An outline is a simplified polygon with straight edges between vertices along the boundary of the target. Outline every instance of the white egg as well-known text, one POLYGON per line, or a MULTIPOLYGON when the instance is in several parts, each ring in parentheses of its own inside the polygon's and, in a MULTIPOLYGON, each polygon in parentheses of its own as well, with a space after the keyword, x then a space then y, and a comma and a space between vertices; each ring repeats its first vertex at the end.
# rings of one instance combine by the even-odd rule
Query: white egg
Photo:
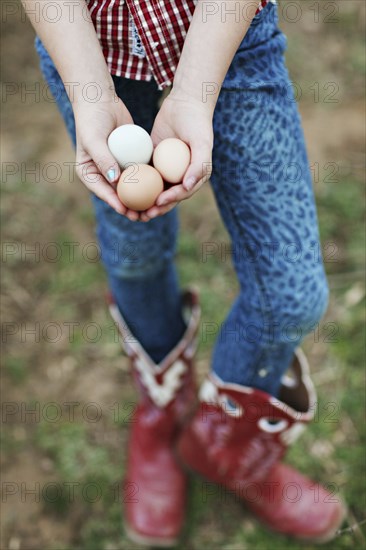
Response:
POLYGON ((150 135, 142 127, 132 124, 125 124, 115 129, 108 137, 108 146, 110 151, 117 161, 120 166, 124 169, 129 163, 144 164, 149 164, 153 150, 153 144, 150 135))

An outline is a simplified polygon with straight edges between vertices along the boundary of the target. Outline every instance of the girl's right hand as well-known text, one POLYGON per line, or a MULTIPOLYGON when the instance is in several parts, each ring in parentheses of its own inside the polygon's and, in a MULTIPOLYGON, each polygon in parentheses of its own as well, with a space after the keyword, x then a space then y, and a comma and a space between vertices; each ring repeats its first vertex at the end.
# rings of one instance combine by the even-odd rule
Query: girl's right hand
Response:
POLYGON ((121 173, 119 166, 109 150, 107 143, 108 136, 115 128, 124 124, 133 124, 133 120, 128 110, 121 100, 115 96, 108 101, 95 103, 81 102, 74 104, 74 113, 75 117, 77 146, 76 153, 76 171, 78 176, 88 189, 119 213, 134 221, 140 217, 138 213, 128 209, 121 203, 116 192, 116 186, 121 173))

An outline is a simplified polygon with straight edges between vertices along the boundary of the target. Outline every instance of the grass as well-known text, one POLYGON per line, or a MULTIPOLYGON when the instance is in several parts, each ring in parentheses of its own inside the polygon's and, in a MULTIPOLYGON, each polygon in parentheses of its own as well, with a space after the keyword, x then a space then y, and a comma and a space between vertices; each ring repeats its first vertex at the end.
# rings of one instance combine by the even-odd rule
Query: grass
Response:
MULTIPOLYGON (((344 180, 318 198, 322 238, 333 241, 344 253, 341 263, 331 264, 329 271, 331 285, 333 275, 337 284, 333 291, 328 318, 340 325, 339 339, 329 347, 324 367, 316 358, 315 377, 323 374, 323 369, 330 371, 331 383, 319 385, 319 408, 316 420, 297 446, 289 451, 289 461, 305 472, 311 472, 314 478, 339 485, 349 505, 355 522, 361 522, 364 516, 364 488, 361 482, 365 439, 361 406, 363 398, 364 350, 365 337, 362 326, 365 302, 355 280, 347 279, 339 286, 339 278, 344 270, 357 273, 362 267, 360 252, 364 235, 358 230, 362 217, 362 185, 344 180), (345 231, 339 230, 339 215, 342 219, 345 231)), ((117 487, 123 473, 123 451, 128 428, 121 417, 116 419, 110 411, 102 427, 78 417, 73 423, 63 422, 51 423, 43 420, 36 426, 29 426, 37 453, 52 461, 56 481, 60 486, 72 482, 76 488, 75 499, 70 502, 69 493, 64 490, 58 496, 51 493, 44 501, 43 513, 56 522, 70 522, 76 514, 78 525, 71 540, 59 541, 52 548, 94 549, 98 550, 138 548, 126 540, 121 521, 121 503, 117 487), (96 483, 101 493, 99 498, 92 503, 93 495, 85 497, 81 490, 96 483), (109 438, 104 443, 102 433, 109 433, 109 438)), ((240 504, 215 488, 204 500, 202 479, 192 478, 189 508, 189 523, 178 548, 197 550, 207 543, 212 549, 285 549, 316 548, 310 544, 303 545, 281 536, 274 537, 243 512, 240 504)), ((188 202, 182 209, 182 224, 184 228, 178 251, 178 265, 183 284, 191 280, 190 274, 195 273, 193 283, 200 288, 205 319, 218 324, 224 319, 230 297, 236 293, 236 283, 231 265, 218 255, 195 268, 202 250, 194 229, 205 216, 209 217, 212 206, 207 190, 188 207, 188 202)), ((47 273, 53 273, 47 289, 54 317, 60 321, 68 318, 69 308, 75 313, 80 305, 105 285, 103 272, 94 264, 77 259, 73 265, 60 265, 55 275, 52 266, 47 266, 47 273), (88 281, 84 296, 77 281, 88 281), (66 305, 73 298, 77 302, 66 305)), ((13 355, 7 360, 6 367, 12 381, 18 386, 27 383, 28 379, 22 355, 13 355)), ((323 548, 347 549, 354 547, 357 535, 345 532, 323 548)), ((82 360, 97 348, 91 344, 85 344, 80 336, 71 344, 71 353, 82 360)), ((217 218, 214 227, 214 238, 219 242, 228 243, 226 232, 217 218)), ((208 360, 214 337, 200 345, 199 360, 208 360)), ((99 350, 99 357, 111 346, 107 354, 118 355, 118 346, 109 339, 99 350)), ((104 326, 109 325, 100 299, 94 313, 104 326)), ((122 389, 122 403, 134 396, 133 390, 122 389)), ((60 243, 73 234, 61 234, 56 237, 60 243)), ((82 317, 87 319, 88 311, 82 308, 82 317)), ((312 354, 315 347, 308 343, 309 350, 312 354)), ((14 445, 9 445, 8 452, 14 452, 14 445)))

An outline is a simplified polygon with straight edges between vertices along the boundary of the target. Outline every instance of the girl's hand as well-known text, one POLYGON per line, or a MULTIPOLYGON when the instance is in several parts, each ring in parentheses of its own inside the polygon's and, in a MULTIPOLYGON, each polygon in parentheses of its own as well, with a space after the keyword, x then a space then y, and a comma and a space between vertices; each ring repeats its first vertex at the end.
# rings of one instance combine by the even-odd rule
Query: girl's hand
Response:
POLYGON ((161 140, 171 137, 176 137, 187 143, 191 150, 191 162, 184 176, 181 184, 173 185, 168 189, 160 194, 154 206, 140 214, 140 221, 148 221, 153 218, 164 214, 173 208, 177 203, 190 197, 208 180, 211 174, 212 164, 213 131, 212 126, 213 109, 201 101, 192 98, 180 92, 175 92, 174 87, 169 96, 165 99, 155 120, 151 135, 155 148, 161 140))
POLYGON ((139 219, 139 213, 128 209, 120 201, 116 192, 116 187, 121 171, 116 161, 110 152, 107 143, 108 136, 115 128, 124 124, 132 124, 133 120, 129 112, 121 100, 115 96, 107 101, 96 103, 79 102, 74 105, 77 144, 76 159, 77 166, 76 171, 78 176, 88 189, 108 204, 119 213, 126 216, 133 221, 139 219))

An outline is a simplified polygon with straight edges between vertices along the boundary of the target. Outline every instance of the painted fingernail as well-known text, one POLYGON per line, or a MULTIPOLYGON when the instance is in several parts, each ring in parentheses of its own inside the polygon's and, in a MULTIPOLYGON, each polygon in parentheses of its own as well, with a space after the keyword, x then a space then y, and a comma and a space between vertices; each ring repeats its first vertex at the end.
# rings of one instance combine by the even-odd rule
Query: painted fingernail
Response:
POLYGON ((112 168, 108 170, 107 174, 107 178, 110 183, 111 183, 115 180, 116 176, 116 170, 113 168, 112 168))
POLYGON ((193 177, 188 178, 188 179, 185 183, 184 187, 188 190, 191 190, 194 186, 196 182, 196 178, 192 176, 193 177))

